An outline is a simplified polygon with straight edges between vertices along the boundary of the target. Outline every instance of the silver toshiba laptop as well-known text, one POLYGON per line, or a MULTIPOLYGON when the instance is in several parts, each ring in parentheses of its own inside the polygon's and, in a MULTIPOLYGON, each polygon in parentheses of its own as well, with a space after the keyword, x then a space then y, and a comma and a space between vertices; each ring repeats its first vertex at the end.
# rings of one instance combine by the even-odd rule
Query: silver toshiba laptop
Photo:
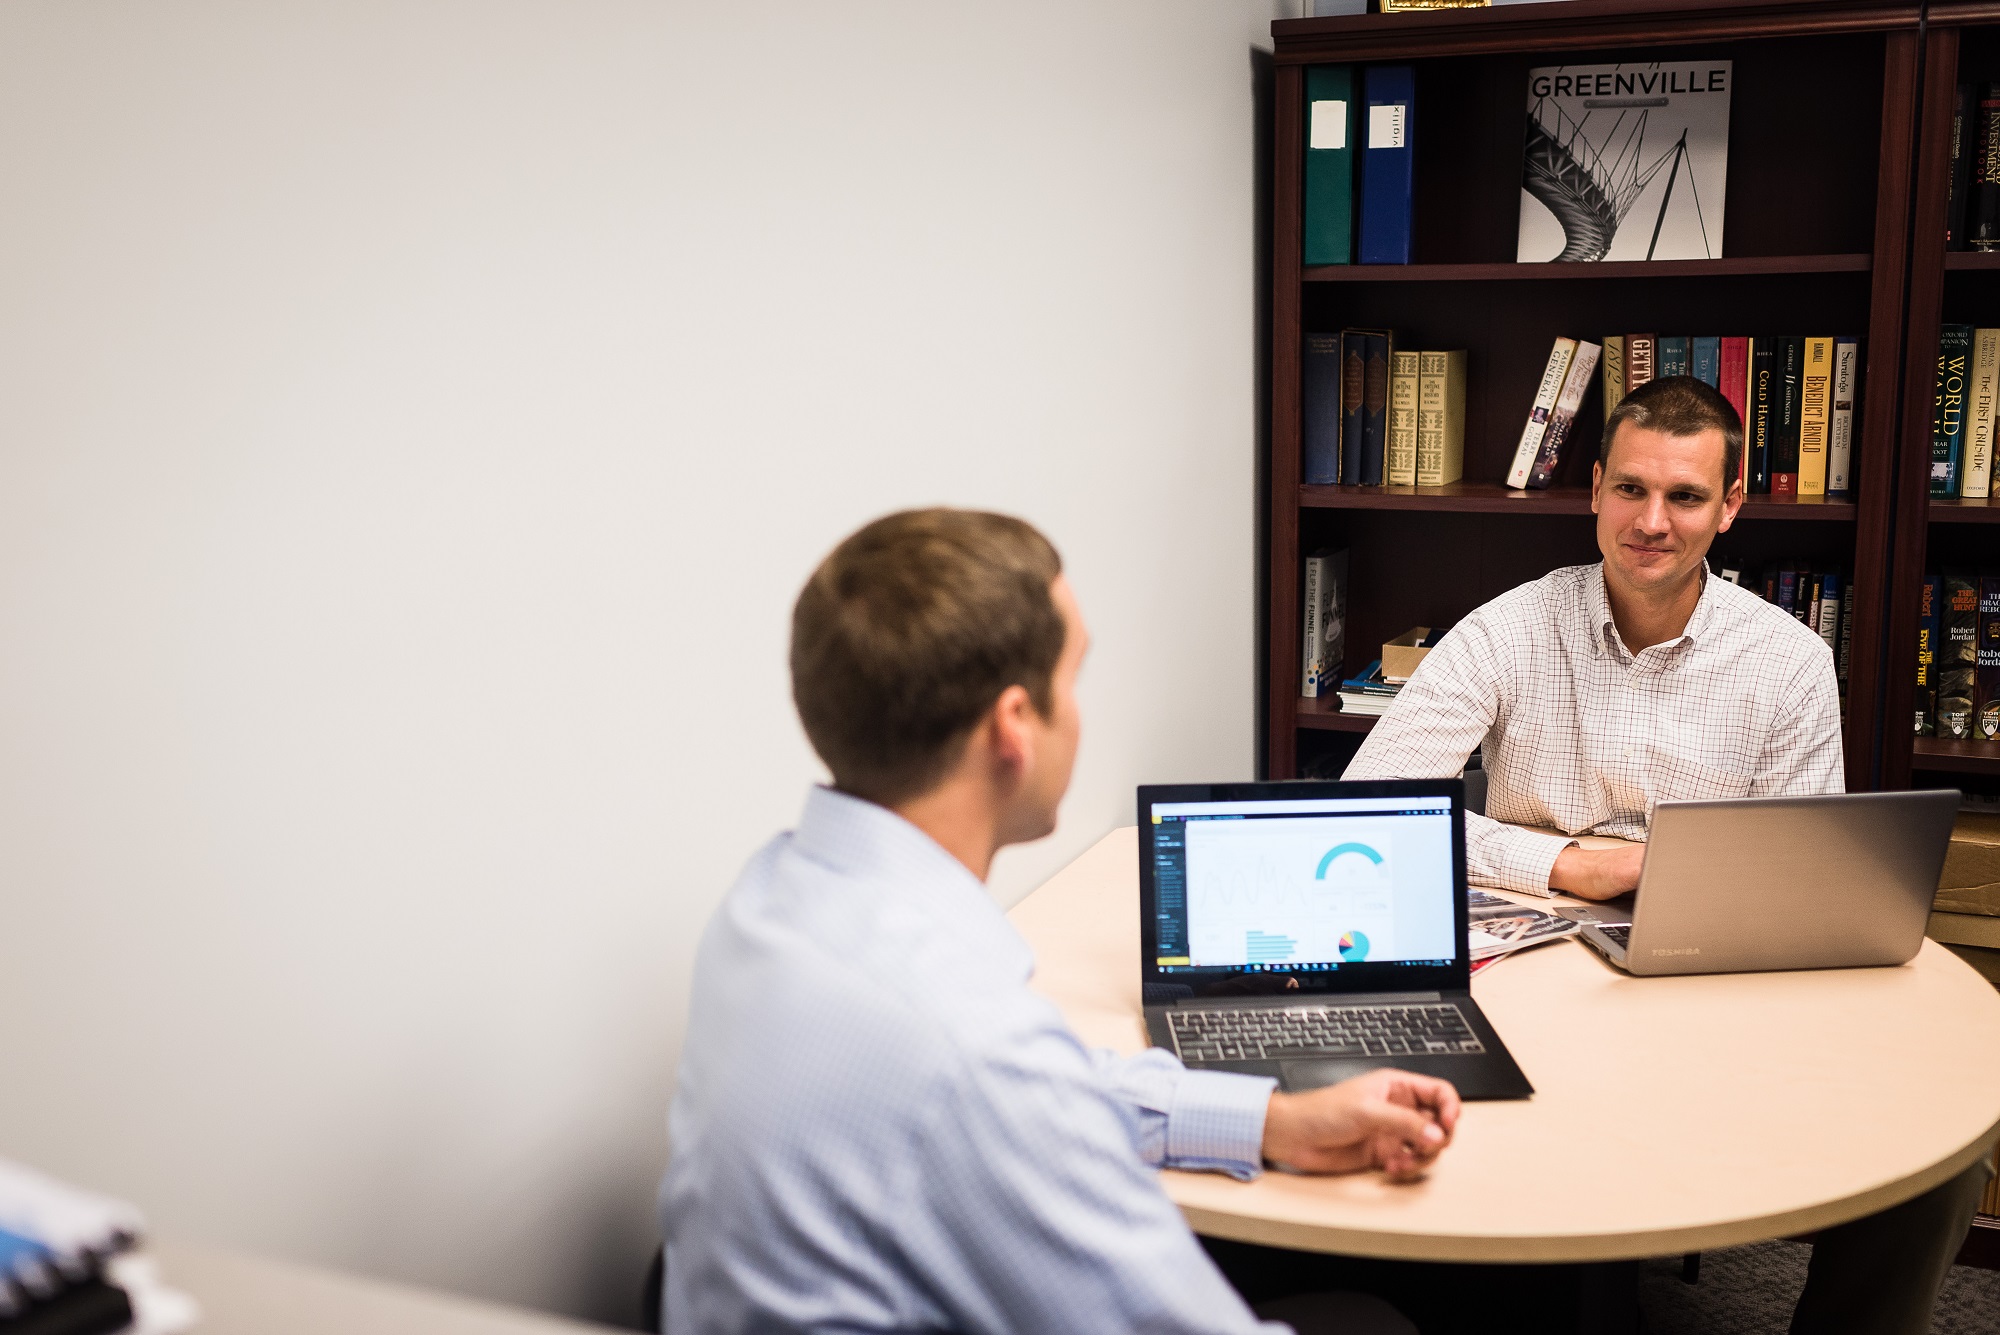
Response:
POLYGON ((1563 914, 1584 923, 1579 938, 1614 964, 1638 976, 1898 965, 1914 957, 1922 942, 1961 795, 1953 789, 1711 801, 1667 802, 1655 806, 1637 900, 1562 909, 1563 914))

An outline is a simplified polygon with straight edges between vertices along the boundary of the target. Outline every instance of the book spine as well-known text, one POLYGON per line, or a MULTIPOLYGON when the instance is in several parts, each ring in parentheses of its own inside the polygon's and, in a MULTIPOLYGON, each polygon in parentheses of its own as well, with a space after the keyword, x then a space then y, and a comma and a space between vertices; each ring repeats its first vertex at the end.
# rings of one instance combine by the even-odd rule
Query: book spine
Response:
POLYGON ((1418 422, 1417 485, 1444 486, 1462 479, 1463 471, 1464 404, 1467 355, 1464 350, 1420 353, 1418 392, 1418 422))
POLYGON ((1975 331, 1967 407, 1967 424, 1960 492, 1963 497, 1983 499, 1990 496, 1996 413, 1996 406, 2000 406, 2000 329, 1979 329, 1975 331))
POLYGON ((1310 557, 1304 563, 1303 584, 1302 665, 1301 698, 1318 698, 1321 693, 1323 677, 1320 652, 1319 601, 1319 580, 1322 563, 1316 558, 1310 557))
POLYGON ((1655 378, 1656 368, 1657 337, 1650 334, 1627 335, 1626 375, 1625 394, 1630 394, 1655 378))
POLYGON ((1771 491, 1771 450, 1774 410, 1778 400, 1776 339, 1757 337, 1750 343, 1750 417, 1746 425, 1747 493, 1768 495, 1771 491))
POLYGON ((1985 83, 1980 88, 1971 129, 1973 150, 1969 176, 1967 206, 1967 239, 1969 248, 1982 251, 2000 249, 2000 85, 1985 83))
POLYGON ((1691 375, 1713 388, 1720 389, 1720 348, 1721 340, 1719 336, 1698 336, 1691 339, 1691 375))
POLYGON ((1944 627, 1937 674, 1937 734, 1963 740, 1972 737, 1974 701, 1977 688, 1978 580, 1968 573, 1947 571, 1944 576, 1944 627))
POLYGON ((1942 630, 1942 583, 1938 576, 1930 575, 1920 584, 1916 680, 1915 736, 1932 736, 1936 730, 1936 707, 1937 659, 1942 630))
POLYGON ((1398 349, 1391 354, 1390 393, 1386 480, 1390 485, 1415 485, 1417 480, 1418 436, 1418 394, 1419 356, 1417 352, 1398 349))
POLYGON ((1858 339, 1843 335, 1834 340, 1834 369, 1828 431, 1827 490, 1828 495, 1851 495, 1853 487, 1852 454, 1859 369, 1858 339))
POLYGON ((1749 339, 1741 337, 1726 337, 1721 340, 1719 390, 1736 411, 1739 427, 1745 434, 1746 442, 1739 461, 1738 478, 1747 484, 1747 448, 1749 357, 1749 339))
POLYGON ((1389 388, 1390 338, 1385 334, 1369 334, 1366 340, 1362 469, 1361 483, 1378 487, 1384 482, 1389 388))
POLYGON ((1534 466, 1527 481, 1530 489, 1545 489, 1550 486, 1560 466, 1561 448, 1569 433, 1595 373, 1600 351, 1599 345, 1580 340, 1551 416, 1534 466))
POLYGON ((1941 497, 1953 497, 1959 494, 1965 419, 1965 386, 1973 332, 1971 326, 1947 324, 1940 329, 1935 398, 1929 495, 1941 497))
POLYGON ((1603 412, 1607 419, 1624 397, 1626 372, 1626 338, 1622 335, 1612 335, 1605 338, 1601 360, 1603 383, 1603 412))
POLYGON ((1348 329, 1341 334, 1341 451, 1340 482, 1347 484, 1361 483, 1365 431, 1366 335, 1348 329))
POLYGON ((1302 481, 1311 484, 1330 484, 1339 481, 1340 472, 1342 359, 1340 335, 1307 333, 1304 338, 1301 372, 1301 413, 1302 481))
POLYGON ((1549 420, 1577 347, 1576 340, 1560 336, 1554 343, 1505 483, 1509 488, 1524 489, 1533 470, 1549 420))
POLYGON ((1966 221, 1973 132, 1977 110, 1974 90, 1970 84, 1959 84, 1956 89, 1950 141, 1951 180, 1947 211, 1947 250, 1967 250, 1966 221))
POLYGON ((1796 496, 1798 488, 1801 387, 1803 363, 1803 340, 1795 335, 1775 340, 1779 361, 1773 378, 1779 396, 1773 408, 1770 443, 1770 492, 1774 497, 1796 496))
POLYGON ((1802 496, 1824 496, 1828 488, 1828 449, 1831 415, 1834 340, 1830 337, 1805 337, 1803 344, 1800 397, 1797 493, 1802 496))
POLYGON ((1657 377, 1662 378, 1687 376, 1691 374, 1691 339, 1687 336, 1660 336, 1657 341, 1657 377))
POLYGON ((1836 653, 1837 669, 1837 679, 1840 691, 1844 694, 1847 686, 1852 647, 1852 624, 1854 605, 1854 591, 1852 580, 1843 581, 1841 593, 1839 640, 1836 653))
POLYGON ((1796 618, 1800 616, 1798 589, 1798 571, 1789 565, 1779 568, 1777 576, 1777 605, 1788 614, 1792 615, 1796 618))
POLYGON ((1836 573, 1828 572, 1819 577, 1819 593, 1815 626, 1837 664, 1840 644, 1841 596, 1842 581, 1836 573))
POLYGON ((1988 573, 1980 575, 1978 602, 1978 630, 1976 648, 1977 691, 1973 732, 1978 739, 1990 742, 2000 742, 2000 574, 1988 573))
POLYGON ((1407 65, 1367 66, 1363 73, 1365 113, 1360 210, 1359 261, 1364 264, 1408 264, 1411 259, 1413 152, 1414 68, 1407 65))
POLYGON ((1309 66, 1304 73, 1307 124, 1303 185, 1303 264, 1308 265, 1344 265, 1352 262, 1356 124, 1358 109, 1353 90, 1354 67, 1347 65, 1309 66))

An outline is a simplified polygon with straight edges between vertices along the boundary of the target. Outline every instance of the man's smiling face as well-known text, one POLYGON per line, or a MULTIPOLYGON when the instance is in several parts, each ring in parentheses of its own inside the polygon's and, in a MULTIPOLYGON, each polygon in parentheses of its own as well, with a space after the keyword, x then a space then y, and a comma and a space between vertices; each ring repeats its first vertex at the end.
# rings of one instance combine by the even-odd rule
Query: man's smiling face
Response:
POLYGON ((1742 501, 1740 481, 1724 479, 1726 445, 1722 431, 1713 427, 1688 436, 1673 436, 1629 422, 1620 423, 1607 457, 1594 466, 1592 506, 1597 516, 1597 539, 1606 564, 1606 580, 1620 590, 1641 594, 1679 587, 1703 560, 1716 534, 1729 528, 1742 501))

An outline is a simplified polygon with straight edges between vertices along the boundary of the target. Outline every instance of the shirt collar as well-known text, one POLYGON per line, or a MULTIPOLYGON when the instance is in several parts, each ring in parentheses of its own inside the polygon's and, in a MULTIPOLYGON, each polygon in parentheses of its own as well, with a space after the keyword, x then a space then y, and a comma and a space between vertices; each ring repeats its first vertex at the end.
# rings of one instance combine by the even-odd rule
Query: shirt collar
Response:
MULTIPOLYGON (((1634 657, 1620 639, 1609 607, 1603 564, 1601 560, 1592 570, 1589 583, 1593 648, 1599 653, 1634 657)), ((1680 637, 1651 647, 1669 649, 1698 643, 1714 617, 1717 597, 1714 586, 1717 582, 1709 572, 1705 558, 1699 566, 1703 584, 1696 606, 1680 637)))
POLYGON ((949 918, 955 932, 986 938, 986 943, 1025 971, 1032 968, 1032 956, 981 880, 925 832, 887 807, 823 786, 815 786, 809 793, 791 843, 796 852, 915 908, 917 912, 949 918))

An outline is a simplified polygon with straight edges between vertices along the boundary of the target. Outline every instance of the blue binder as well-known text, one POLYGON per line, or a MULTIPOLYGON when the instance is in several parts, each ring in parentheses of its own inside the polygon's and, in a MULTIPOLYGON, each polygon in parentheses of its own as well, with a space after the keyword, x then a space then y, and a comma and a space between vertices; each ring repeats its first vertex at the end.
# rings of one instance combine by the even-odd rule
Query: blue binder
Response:
POLYGON ((1414 69, 1407 65, 1367 66, 1364 71, 1364 105, 1359 130, 1363 141, 1358 262, 1365 264, 1408 264, 1411 257, 1413 168, 1414 69))

